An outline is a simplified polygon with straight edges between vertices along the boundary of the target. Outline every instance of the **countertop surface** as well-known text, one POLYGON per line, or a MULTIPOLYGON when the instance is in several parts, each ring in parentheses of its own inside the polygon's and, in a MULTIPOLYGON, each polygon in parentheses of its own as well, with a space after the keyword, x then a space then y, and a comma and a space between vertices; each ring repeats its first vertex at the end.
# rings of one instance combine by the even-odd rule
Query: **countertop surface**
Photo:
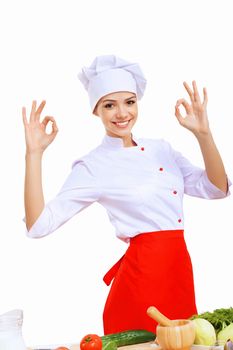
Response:
MULTIPOLYGON (((145 343, 142 343, 133 345, 123 346, 118 349, 120 350, 152 350, 157 348, 158 346, 153 342, 149 342, 145 343)), ((27 350, 54 350, 60 345, 44 345, 46 346, 29 347, 27 350)), ((79 344, 77 344, 69 345, 65 344, 59 346, 68 346, 66 347, 70 350, 80 350, 80 348, 79 344)))

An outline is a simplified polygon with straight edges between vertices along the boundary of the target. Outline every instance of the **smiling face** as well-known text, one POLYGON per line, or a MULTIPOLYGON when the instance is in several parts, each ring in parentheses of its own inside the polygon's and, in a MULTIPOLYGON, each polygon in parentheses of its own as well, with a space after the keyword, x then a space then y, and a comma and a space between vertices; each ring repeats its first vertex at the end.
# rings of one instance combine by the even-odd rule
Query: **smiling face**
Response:
POLYGON ((105 128, 107 135, 113 137, 117 137, 122 138, 123 142, 125 146, 132 146, 133 142, 131 138, 131 131, 137 119, 138 114, 137 99, 135 94, 130 92, 115 92, 117 93, 112 93, 105 96, 100 99, 94 111, 94 114, 100 117, 105 128))

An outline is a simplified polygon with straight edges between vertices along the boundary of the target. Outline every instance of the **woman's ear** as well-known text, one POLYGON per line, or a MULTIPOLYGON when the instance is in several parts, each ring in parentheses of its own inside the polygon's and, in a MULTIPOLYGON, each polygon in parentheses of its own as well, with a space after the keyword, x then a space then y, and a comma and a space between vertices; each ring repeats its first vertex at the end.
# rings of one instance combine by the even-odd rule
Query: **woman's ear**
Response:
POLYGON ((98 107, 97 109, 98 105, 96 105, 92 113, 94 114, 92 115, 99 116, 98 111, 97 113, 98 107))
POLYGON ((92 114, 95 116, 99 117, 99 116, 96 111, 95 109, 92 114))

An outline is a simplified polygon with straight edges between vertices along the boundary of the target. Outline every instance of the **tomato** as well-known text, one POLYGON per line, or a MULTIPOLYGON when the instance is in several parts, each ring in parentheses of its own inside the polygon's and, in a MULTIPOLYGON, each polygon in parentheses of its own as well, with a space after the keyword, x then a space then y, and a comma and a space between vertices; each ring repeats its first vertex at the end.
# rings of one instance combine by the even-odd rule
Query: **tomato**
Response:
POLYGON ((81 341, 80 344, 80 349, 83 350, 101 350, 102 348, 102 338, 95 334, 89 334, 85 336, 84 336, 81 341))

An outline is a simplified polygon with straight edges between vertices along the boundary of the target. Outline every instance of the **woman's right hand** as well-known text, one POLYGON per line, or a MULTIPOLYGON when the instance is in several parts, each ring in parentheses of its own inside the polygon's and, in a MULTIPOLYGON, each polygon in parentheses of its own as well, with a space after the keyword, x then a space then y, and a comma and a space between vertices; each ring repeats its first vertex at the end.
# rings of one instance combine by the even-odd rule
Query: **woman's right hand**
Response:
POLYGON ((37 109, 37 102, 33 101, 30 115, 29 119, 27 118, 26 111, 25 107, 22 108, 22 114, 25 131, 25 135, 26 143, 27 153, 38 153, 42 154, 47 147, 55 138, 57 134, 58 130, 55 119, 51 116, 46 116, 41 122, 40 120, 41 114, 47 101, 42 101, 37 109), (52 129, 50 133, 46 133, 46 128, 49 123, 53 124, 52 125, 52 129))

